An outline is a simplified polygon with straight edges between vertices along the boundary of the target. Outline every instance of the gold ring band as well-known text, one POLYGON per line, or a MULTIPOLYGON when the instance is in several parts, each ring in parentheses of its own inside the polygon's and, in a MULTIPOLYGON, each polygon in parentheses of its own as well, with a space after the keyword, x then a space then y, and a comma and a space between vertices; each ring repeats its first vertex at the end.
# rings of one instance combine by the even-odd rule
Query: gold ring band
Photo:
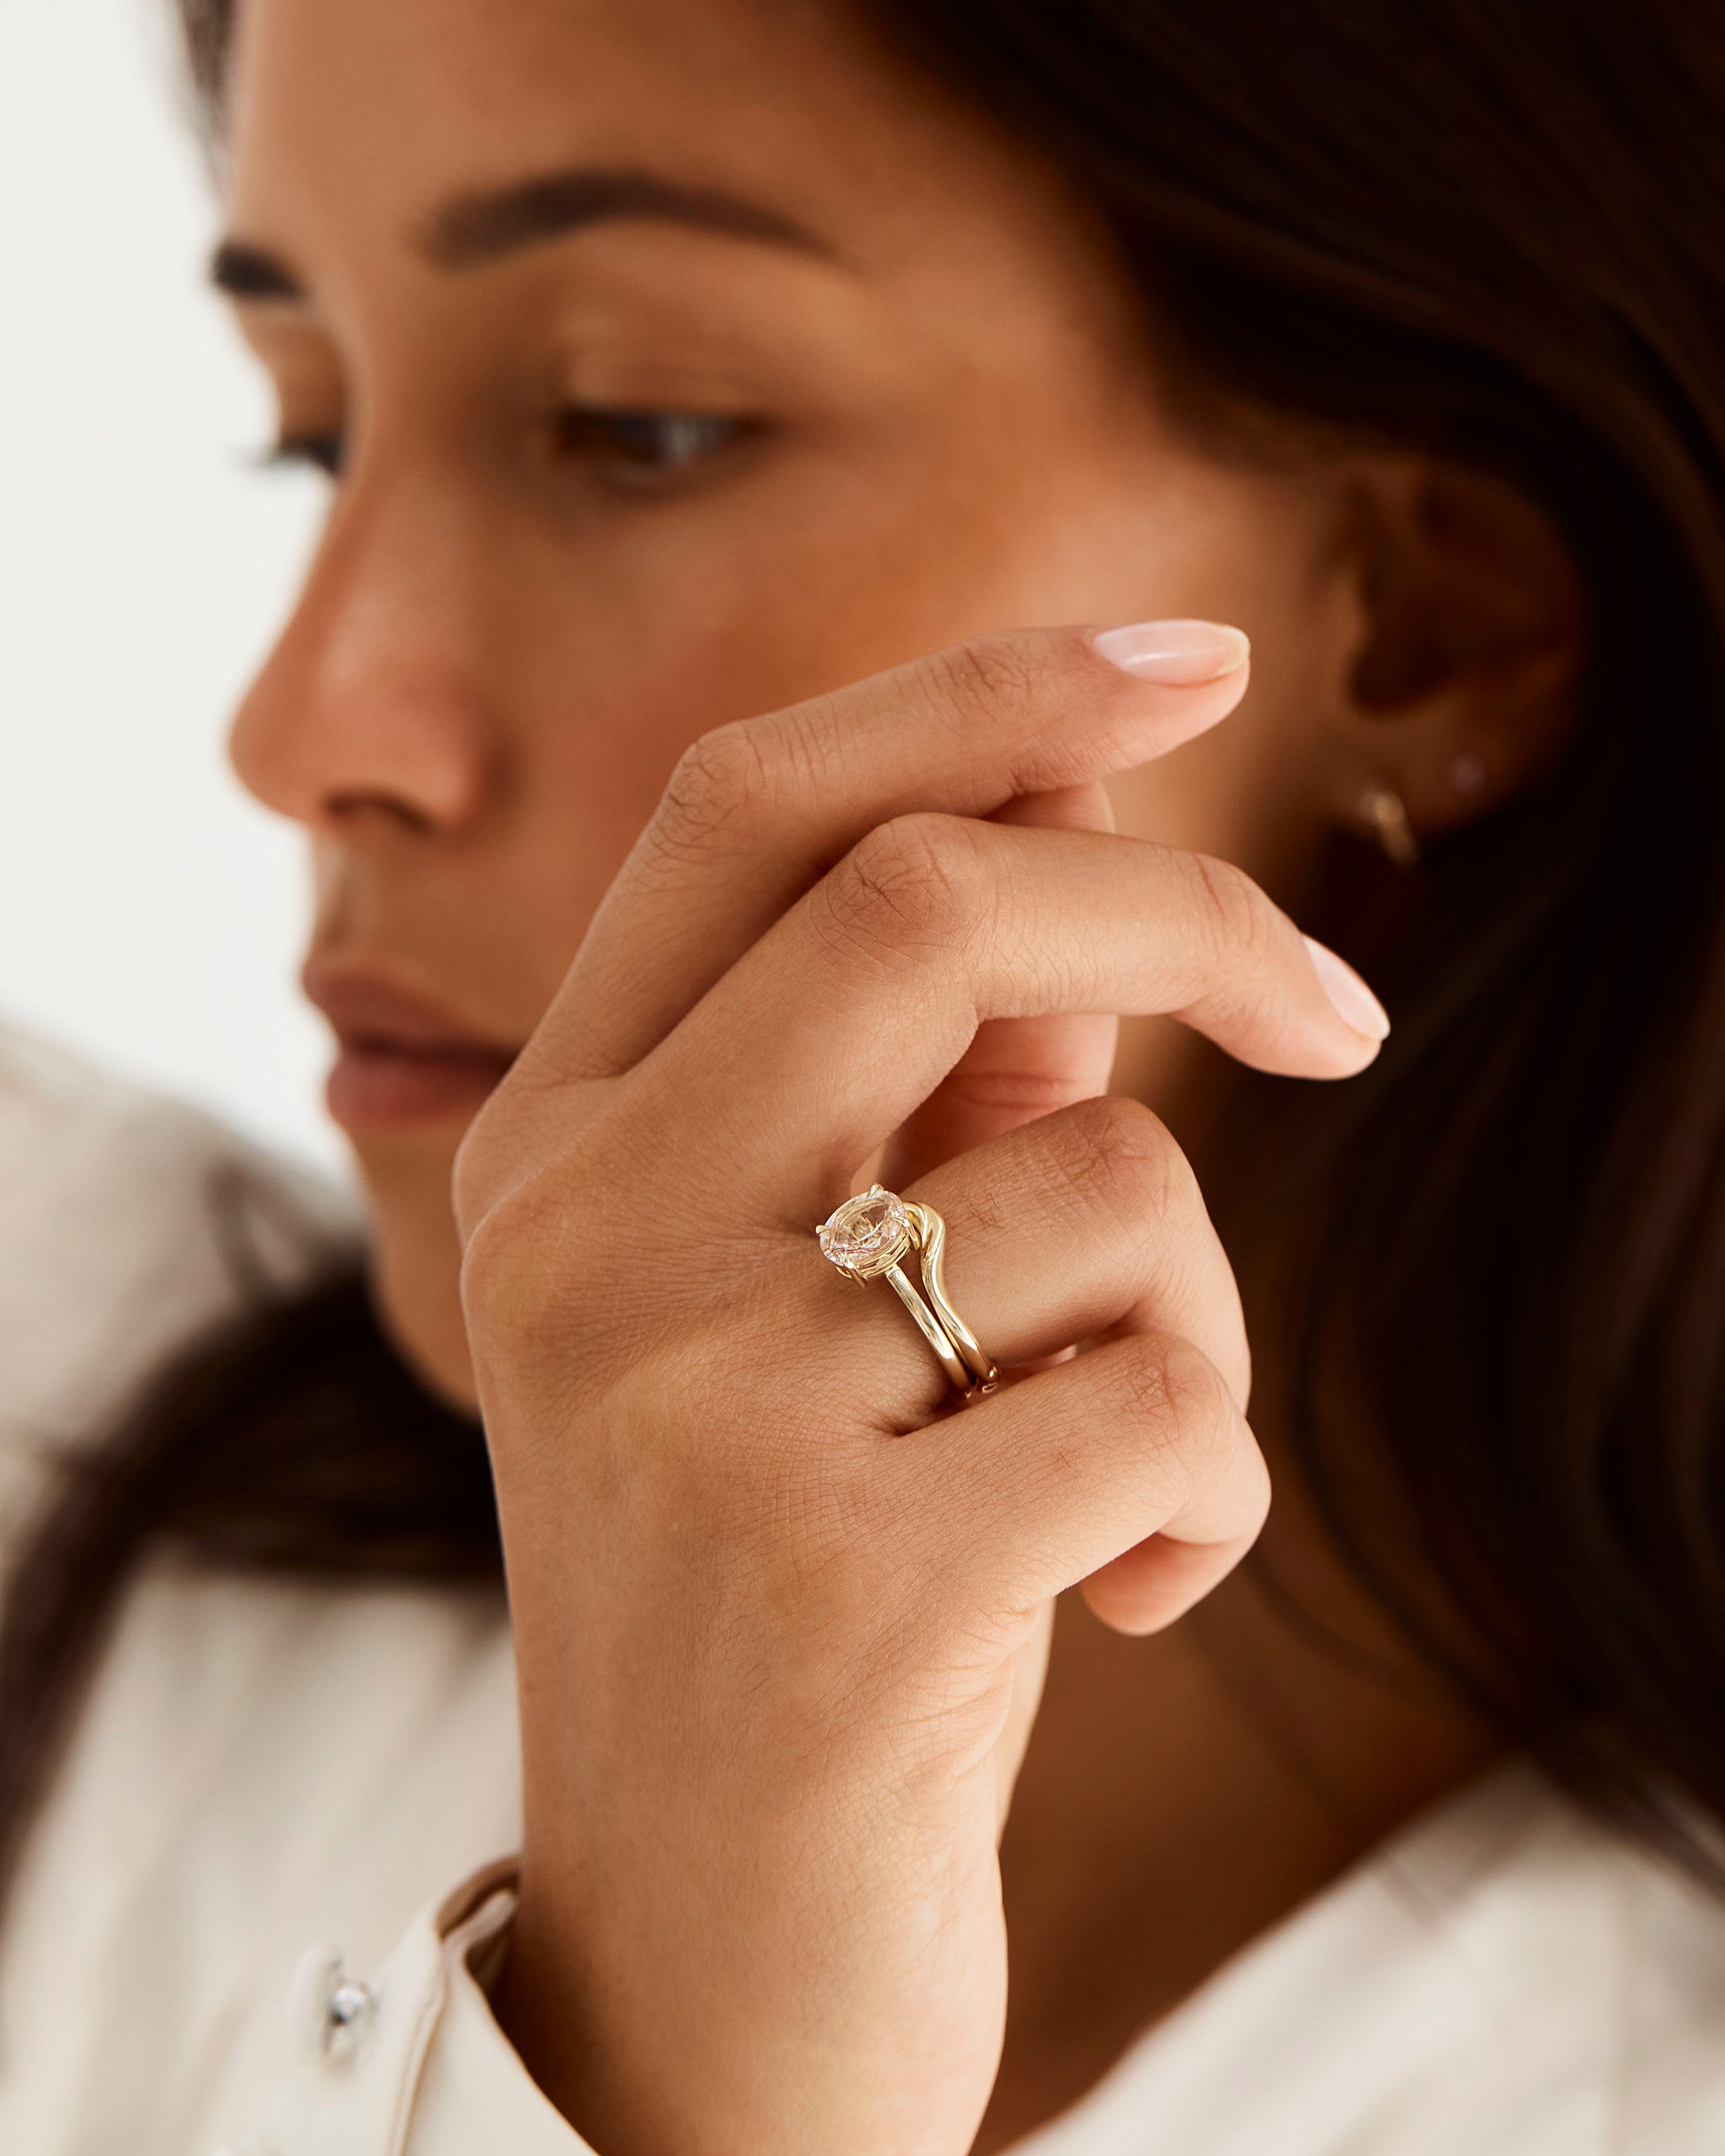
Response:
POLYGON ((846 1278, 861 1283, 883 1278, 893 1287, 938 1358, 954 1391, 966 1400, 994 1391, 999 1383, 999 1370, 952 1305, 943 1277, 947 1223, 933 1208, 900 1197, 878 1184, 842 1203, 817 1230, 821 1252, 846 1278), (914 1254, 920 1278, 913 1283, 901 1262, 914 1254))

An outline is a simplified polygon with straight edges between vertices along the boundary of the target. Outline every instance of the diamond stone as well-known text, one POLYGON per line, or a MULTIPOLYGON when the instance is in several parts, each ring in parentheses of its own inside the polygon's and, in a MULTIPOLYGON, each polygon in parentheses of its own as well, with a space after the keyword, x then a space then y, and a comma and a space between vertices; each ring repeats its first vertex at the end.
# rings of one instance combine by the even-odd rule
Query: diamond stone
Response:
POLYGON ((913 1246, 913 1230, 902 1200, 877 1184, 868 1191, 845 1201, 817 1231, 821 1250, 830 1262, 852 1278, 866 1282, 884 1276, 913 1246))

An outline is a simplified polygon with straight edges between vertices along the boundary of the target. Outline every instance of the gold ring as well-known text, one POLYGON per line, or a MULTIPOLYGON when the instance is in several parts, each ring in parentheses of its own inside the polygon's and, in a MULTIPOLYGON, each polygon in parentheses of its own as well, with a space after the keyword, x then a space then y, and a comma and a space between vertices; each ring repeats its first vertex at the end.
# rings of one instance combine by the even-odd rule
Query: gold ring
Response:
POLYGON ((1000 1382, 998 1367, 953 1309, 946 1291, 943 1265, 947 1223, 932 1207, 903 1199, 876 1183, 867 1191, 845 1201, 816 1231, 822 1253, 846 1279, 863 1284, 883 1277, 892 1285, 940 1362, 953 1391, 967 1399, 993 1391, 1000 1382), (915 1253, 921 1281, 914 1283, 903 1269, 902 1260, 915 1253))

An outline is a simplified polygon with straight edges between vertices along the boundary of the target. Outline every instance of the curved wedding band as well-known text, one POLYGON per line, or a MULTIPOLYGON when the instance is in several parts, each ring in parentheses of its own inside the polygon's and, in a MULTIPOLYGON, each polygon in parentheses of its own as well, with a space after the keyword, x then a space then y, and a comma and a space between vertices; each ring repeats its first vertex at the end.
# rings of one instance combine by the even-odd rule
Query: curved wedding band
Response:
POLYGON ((939 1359, 954 1391, 966 1400, 994 1391, 999 1383, 999 1370, 949 1302, 944 1281, 945 1221, 932 1207, 902 1199, 878 1184, 842 1203, 816 1231, 822 1253, 847 1279, 862 1283, 884 1277, 893 1287, 939 1359), (915 1253, 921 1283, 913 1283, 900 1261, 915 1253))

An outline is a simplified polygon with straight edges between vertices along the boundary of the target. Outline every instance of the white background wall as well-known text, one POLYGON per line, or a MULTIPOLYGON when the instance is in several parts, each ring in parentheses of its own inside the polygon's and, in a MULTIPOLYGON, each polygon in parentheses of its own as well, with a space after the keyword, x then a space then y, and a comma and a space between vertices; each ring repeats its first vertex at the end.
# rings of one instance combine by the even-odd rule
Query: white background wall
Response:
POLYGON ((292 989, 303 919, 301 854, 292 833, 246 801, 220 758, 224 718, 288 600, 320 506, 315 477, 259 472, 248 461, 270 432, 266 401, 201 276, 217 214, 198 151, 184 122, 165 0, 5 0, 0 6, 0 1018, 23 1022, 118 1068, 199 1099, 270 1140, 330 1162, 340 1156, 318 1102, 324 1037, 292 989))

